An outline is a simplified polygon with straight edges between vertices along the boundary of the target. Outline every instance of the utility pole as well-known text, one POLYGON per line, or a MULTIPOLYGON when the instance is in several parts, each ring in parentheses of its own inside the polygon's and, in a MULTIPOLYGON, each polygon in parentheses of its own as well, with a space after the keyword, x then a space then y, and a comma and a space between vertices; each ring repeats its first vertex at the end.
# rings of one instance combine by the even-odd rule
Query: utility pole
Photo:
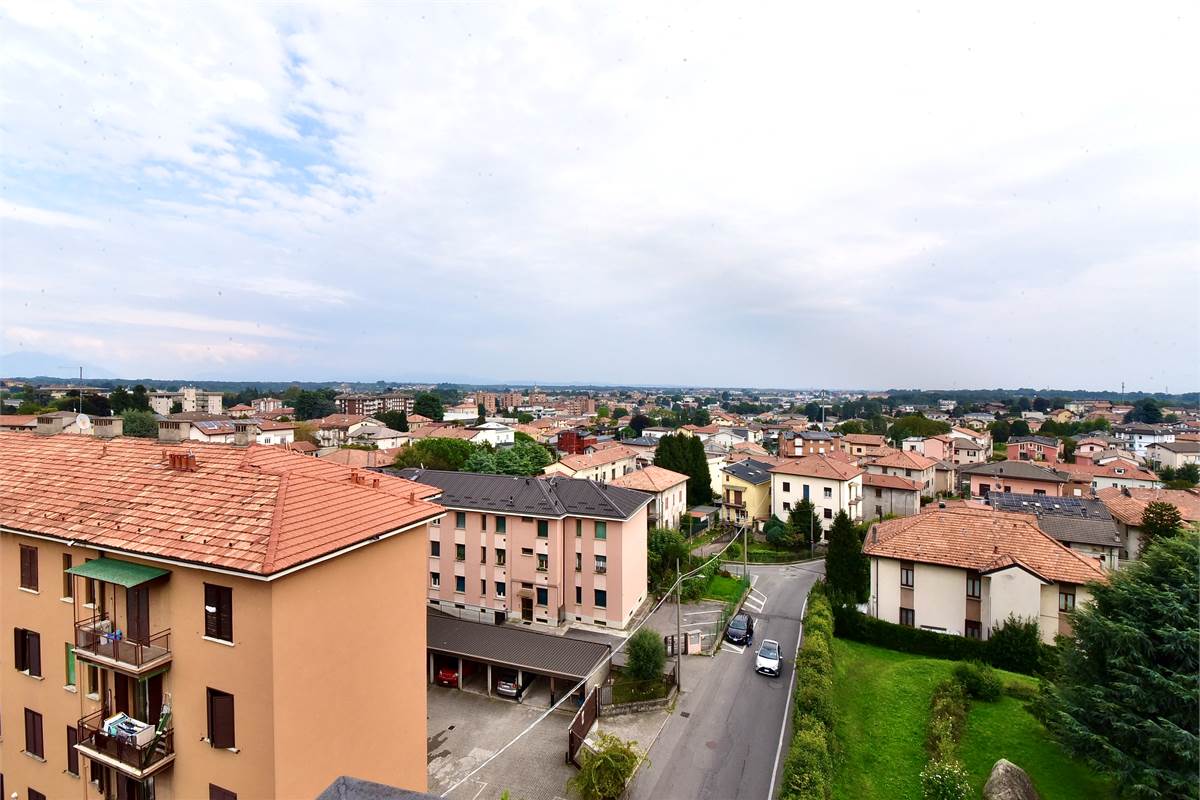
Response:
POLYGON ((680 561, 677 557, 676 605, 676 611, 677 633, 675 643, 676 667, 676 681, 680 692, 683 692, 682 682, 681 659, 682 641, 681 618, 681 600, 682 574, 680 570, 680 561))
POLYGON ((743 537, 743 577, 748 579, 748 533, 749 525, 745 525, 742 527, 743 537))

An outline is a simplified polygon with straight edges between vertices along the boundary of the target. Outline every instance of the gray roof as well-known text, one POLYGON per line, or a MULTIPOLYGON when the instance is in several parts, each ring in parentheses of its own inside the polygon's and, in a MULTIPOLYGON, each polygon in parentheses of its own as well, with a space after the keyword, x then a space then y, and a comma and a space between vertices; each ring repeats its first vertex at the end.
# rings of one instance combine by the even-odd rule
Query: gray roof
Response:
POLYGON ((656 447, 659 440, 652 437, 638 437, 619 440, 622 445, 637 446, 643 446, 656 447))
POLYGON ((318 796, 315 800, 433 800, 439 796, 399 788, 347 776, 340 776, 318 796))
POLYGON ((724 467, 722 471, 755 485, 759 485, 770 482, 771 478, 770 470, 772 465, 748 459, 724 467))
POLYGON ((354 434, 352 438, 361 439, 387 439, 406 435, 403 432, 385 427, 368 426, 360 429, 358 433, 354 434))
POLYGON ((1039 480, 1066 483, 1067 479, 1063 474, 1048 468, 1036 465, 1030 461, 1008 460, 1004 461, 973 465, 964 467, 960 466, 958 471, 960 475, 978 475, 1001 476, 1020 479, 1039 480))
POLYGON ((489 511, 513 515, 551 517, 579 516, 626 520, 651 501, 651 496, 643 492, 602 484, 595 481, 556 476, 548 478, 513 476, 406 468, 397 472, 402 477, 442 489, 442 494, 435 502, 451 508, 489 511))
POLYGON ((431 650, 475 660, 573 679, 582 679, 611 652, 611 645, 568 637, 549 634, 507 625, 494 625, 461 619, 430 611, 427 615, 427 648, 431 650))
POLYGON ((1049 497, 1042 495, 997 492, 990 495, 989 500, 994 508, 999 511, 1033 514, 1037 517, 1037 524, 1044 532, 1060 541, 1068 543, 1080 543, 1104 546, 1121 546, 1121 541, 1115 521, 1102 501, 1093 498, 1049 497))
POLYGON ((1200 453, 1200 442, 1194 441, 1176 441, 1174 442, 1160 442, 1152 444, 1151 446, 1163 449, 1176 453, 1200 453))
POLYGON ((1059 441, 1055 438, 1037 435, 1029 435, 1025 436, 1014 436, 1009 439, 1008 443, 1031 442, 1050 446, 1057 446, 1059 441))

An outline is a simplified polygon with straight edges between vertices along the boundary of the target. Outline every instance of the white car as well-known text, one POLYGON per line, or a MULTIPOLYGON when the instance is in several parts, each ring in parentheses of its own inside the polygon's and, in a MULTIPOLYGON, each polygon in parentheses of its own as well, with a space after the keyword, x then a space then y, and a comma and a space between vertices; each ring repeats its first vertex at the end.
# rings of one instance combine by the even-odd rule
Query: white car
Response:
POLYGON ((767 639, 762 642, 756 654, 755 667, 756 672, 776 677, 780 676, 781 661, 780 647, 778 641, 767 639))

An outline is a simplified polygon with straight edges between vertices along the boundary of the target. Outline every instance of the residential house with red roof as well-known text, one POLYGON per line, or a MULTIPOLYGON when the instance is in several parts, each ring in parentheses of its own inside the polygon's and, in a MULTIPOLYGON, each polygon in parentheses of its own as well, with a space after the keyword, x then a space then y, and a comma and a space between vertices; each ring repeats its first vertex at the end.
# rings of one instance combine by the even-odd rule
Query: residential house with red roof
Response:
POLYGON ((901 477, 911 480, 919 485, 922 496, 933 497, 936 491, 935 482, 938 461, 914 451, 898 451, 870 461, 866 465, 867 471, 878 475, 887 475, 901 477))
POLYGON ((609 447, 589 453, 565 456, 544 468, 544 475, 561 475, 567 477, 607 482, 634 471, 637 465, 638 451, 624 445, 615 447, 609 447))
POLYGON ((1185 525, 1200 529, 1200 488, 1177 490, 1156 488, 1152 489, 1126 488, 1102 488, 1097 491, 1097 496, 1118 523, 1118 529, 1124 543, 1124 561, 1138 559, 1144 537, 1141 530, 1143 514, 1151 502, 1167 502, 1178 509, 1185 525))
POLYGON ((905 477, 868 471, 862 476, 863 494, 863 518, 874 519, 881 519, 886 516, 904 517, 919 513, 920 509, 920 498, 923 487, 921 483, 905 477))
POLYGON ((1062 442, 1053 437, 1032 435, 1011 437, 1006 444, 1006 456, 1008 460, 1036 461, 1054 464, 1062 460, 1064 447, 1062 442))
POLYGON ((812 455, 799 458, 791 458, 771 468, 771 513, 784 520, 804 498, 813 504, 825 530, 829 529, 836 514, 844 510, 855 523, 862 518, 863 482, 864 469, 853 463, 825 455, 812 455))
POLYGON ((610 485, 639 491, 650 495, 652 499, 649 509, 648 521, 649 527, 657 527, 678 529, 681 517, 687 508, 686 488, 689 476, 653 465, 649 465, 611 480, 610 485))

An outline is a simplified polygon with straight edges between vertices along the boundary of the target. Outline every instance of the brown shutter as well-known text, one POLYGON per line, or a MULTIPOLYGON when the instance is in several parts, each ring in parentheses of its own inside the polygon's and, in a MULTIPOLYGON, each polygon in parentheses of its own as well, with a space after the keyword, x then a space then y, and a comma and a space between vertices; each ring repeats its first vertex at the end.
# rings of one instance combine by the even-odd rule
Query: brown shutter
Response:
POLYGON ((214 689, 208 689, 209 735, 211 746, 219 748, 231 748, 235 746, 234 725, 234 696, 214 689))
POLYGON ((209 785, 209 800, 237 800, 237 796, 234 792, 212 784, 209 785))
POLYGON ((25 708, 26 752, 44 759, 42 720, 41 714, 25 708))
POLYGON ((232 628, 232 588, 210 584, 205 584, 205 636, 228 641, 233 641, 232 628))
POLYGON ((24 628, 14 628, 14 665, 17 670, 23 671, 28 668, 27 642, 24 628))
POLYGON ((40 634, 32 631, 26 631, 27 668, 32 676, 42 676, 42 667, 40 653, 40 634))
POLYGON ((75 747, 78 741, 78 733, 76 728, 72 726, 67 726, 67 770, 71 775, 79 775, 79 755, 75 747))

